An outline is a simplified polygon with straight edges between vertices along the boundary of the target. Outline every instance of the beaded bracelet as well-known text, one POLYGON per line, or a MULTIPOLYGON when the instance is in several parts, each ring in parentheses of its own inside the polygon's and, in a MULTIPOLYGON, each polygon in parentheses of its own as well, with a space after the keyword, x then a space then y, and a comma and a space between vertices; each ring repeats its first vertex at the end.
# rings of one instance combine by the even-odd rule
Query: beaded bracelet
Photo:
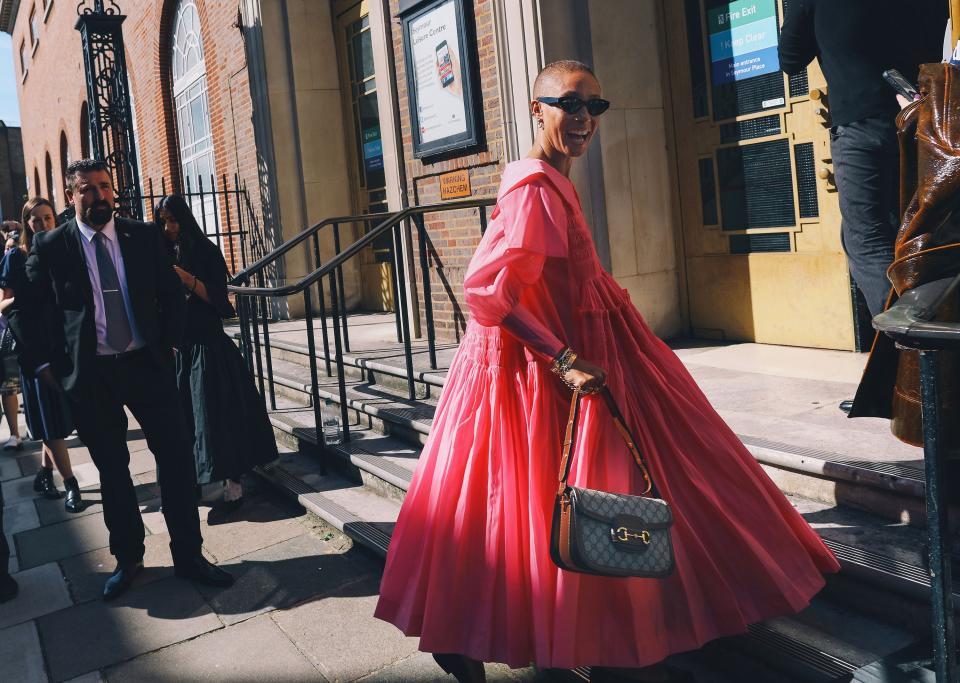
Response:
POLYGON ((555 358, 551 368, 552 371, 559 376, 566 386, 575 391, 579 390, 577 386, 567 380, 565 376, 570 369, 577 358, 577 354, 571 349, 567 347, 555 358))
POLYGON ((571 368, 577 358, 577 354, 570 348, 566 346, 558 355, 554 360, 551 368, 553 372, 561 376, 565 375, 571 368))

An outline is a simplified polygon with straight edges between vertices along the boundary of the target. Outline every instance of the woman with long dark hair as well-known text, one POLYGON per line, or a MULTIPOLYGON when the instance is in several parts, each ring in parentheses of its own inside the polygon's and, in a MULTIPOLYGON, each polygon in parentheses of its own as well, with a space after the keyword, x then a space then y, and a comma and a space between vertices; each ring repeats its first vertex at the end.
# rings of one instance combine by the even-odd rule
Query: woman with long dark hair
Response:
MULTIPOLYGON (((20 388, 24 399, 24 411, 28 429, 32 437, 43 442, 41 466, 34 481, 34 490, 47 498, 54 499, 62 497, 63 493, 56 488, 53 476, 54 464, 63 479, 66 491, 65 510, 74 513, 81 512, 84 508, 77 478, 73 474, 68 450, 65 439, 75 430, 68 398, 62 389, 48 385, 36 377, 32 368, 21 366, 20 388)), ((17 291, 26 287, 26 260, 35 232, 51 230, 56 226, 52 204, 45 198, 35 197, 26 202, 22 210, 22 228, 19 240, 19 247, 6 253, 0 266, 0 286, 3 290, 3 302, 14 298, 17 291)))
POLYGON ((242 503, 243 492, 240 477, 257 465, 268 463, 278 457, 275 439, 265 407, 239 351, 223 330, 223 319, 233 317, 235 312, 227 296, 228 271, 222 252, 202 231, 183 197, 179 195, 167 195, 156 204, 154 216, 165 236, 188 302, 184 339, 177 352, 178 381, 189 424, 193 425, 194 443, 198 485, 223 480, 225 499, 210 512, 208 524, 224 522, 242 503))

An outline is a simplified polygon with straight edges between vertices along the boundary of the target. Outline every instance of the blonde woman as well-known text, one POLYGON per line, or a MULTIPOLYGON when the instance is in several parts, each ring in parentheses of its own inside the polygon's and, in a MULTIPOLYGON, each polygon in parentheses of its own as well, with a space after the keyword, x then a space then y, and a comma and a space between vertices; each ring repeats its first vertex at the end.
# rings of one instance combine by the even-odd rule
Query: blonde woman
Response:
MULTIPOLYGON (((53 476, 53 466, 57 468, 63 480, 66 491, 65 510, 76 514, 84 509, 78 481, 73 473, 65 440, 74 430, 69 402, 63 391, 39 380, 30 368, 21 367, 20 388, 24 397, 24 411, 28 428, 32 437, 43 442, 42 461, 34 482, 34 490, 45 498, 56 499, 65 495, 56 487, 53 476)), ((0 285, 3 291, 3 305, 15 297, 17 289, 26 286, 25 258, 31 247, 33 236, 36 232, 51 230, 56 226, 52 204, 43 197, 34 197, 22 207, 23 227, 20 236, 19 247, 6 253, 0 266, 0 285)))

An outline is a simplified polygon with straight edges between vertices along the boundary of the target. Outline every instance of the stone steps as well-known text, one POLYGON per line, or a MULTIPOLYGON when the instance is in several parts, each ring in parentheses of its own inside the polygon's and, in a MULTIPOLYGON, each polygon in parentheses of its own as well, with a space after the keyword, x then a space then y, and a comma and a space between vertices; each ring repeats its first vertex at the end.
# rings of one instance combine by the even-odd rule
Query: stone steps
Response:
MULTIPOLYGON (((781 490, 826 503, 862 509, 888 520, 923 526, 925 522, 924 479, 922 470, 910 465, 832 452, 800 443, 789 443, 749 434, 737 435, 781 490)), ((406 397, 406 383, 384 385, 372 382, 365 369, 355 368, 347 373, 347 394, 351 421, 405 441, 414 448, 423 444, 429 432, 442 377, 422 372, 418 379, 418 395, 425 397, 411 402, 406 397)), ((275 421, 289 422, 292 428, 311 428, 313 423, 312 411, 289 411, 293 407, 309 408, 311 387, 308 368, 300 363, 274 359, 274 378, 278 397, 286 400, 281 418, 275 412, 275 421)), ((329 399, 339 407, 338 378, 321 375, 318 382, 321 400, 329 399)), ((388 368, 395 375, 402 374, 403 368, 380 362, 378 366, 388 368)), ((960 519, 960 511, 952 507, 953 518, 960 519)))
MULTIPOLYGON (((782 442, 765 433, 737 435, 838 556, 843 568, 809 609, 793 617, 756 625, 745 635, 716 641, 696 651, 675 657, 677 665, 712 681, 847 681, 855 670, 924 636, 929 630, 929 581, 922 562, 924 491, 923 471, 904 463, 829 451, 795 436, 801 430, 789 430, 791 438, 782 442)), ((392 529, 430 427, 445 372, 427 369, 423 348, 414 359, 417 400, 408 400, 404 360, 395 343, 344 357, 351 442, 325 447, 317 439, 305 342, 274 339, 271 346, 277 404, 270 417, 279 442, 287 453, 260 474, 314 513, 382 558, 386 555, 392 529)), ((338 378, 326 376, 322 354, 318 359, 318 395, 339 407, 338 378)), ((589 669, 555 673, 566 680, 589 680, 589 669)))
MULTIPOLYGON (((862 513, 832 509, 817 502, 794 498, 794 503, 810 520, 841 559, 843 569, 810 608, 793 617, 783 618, 752 627, 748 634, 718 641, 705 650, 675 658, 677 665, 692 670, 723 671, 719 663, 737 661, 730 678, 713 677, 706 680, 737 680, 736 675, 744 676, 744 661, 765 674, 748 680, 830 681, 849 674, 858 668, 907 645, 927 628, 929 607, 924 599, 930 590, 919 565, 922 534, 905 524, 887 528, 862 513)), ((263 470, 261 475, 300 504, 381 557, 385 557, 411 468, 401 442, 379 443, 399 449, 394 460, 380 459, 367 452, 369 444, 383 439, 368 431, 353 444, 324 449, 323 459, 329 466, 323 469, 315 452, 289 451, 277 464, 263 470), (384 480, 372 486, 368 480, 390 472, 390 494, 383 491, 384 480)))

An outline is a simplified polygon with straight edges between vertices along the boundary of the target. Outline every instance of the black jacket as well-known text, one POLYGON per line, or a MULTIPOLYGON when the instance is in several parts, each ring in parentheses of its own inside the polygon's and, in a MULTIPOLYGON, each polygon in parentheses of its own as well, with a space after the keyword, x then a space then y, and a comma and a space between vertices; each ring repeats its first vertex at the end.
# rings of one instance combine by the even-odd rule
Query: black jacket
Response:
MULTIPOLYGON (((81 241, 83 237, 75 219, 53 230, 35 235, 26 264, 27 291, 16 293, 16 301, 9 315, 11 328, 21 346, 20 355, 21 363, 32 369, 49 362, 68 393, 81 392, 95 360, 97 348, 94 300, 81 241)), ((159 229, 152 225, 117 217, 115 225, 124 264, 134 321, 140 334, 158 362, 164 365, 172 363, 172 349, 181 341, 185 316, 185 303, 179 279, 174 272, 168 252, 159 229)))
POLYGON ((801 71, 816 57, 828 83, 831 120, 834 125, 844 125, 866 118, 893 118, 899 109, 895 97, 896 93, 882 78, 883 71, 896 68, 911 82, 916 83, 919 64, 941 61, 942 42, 947 18, 947 3, 939 0, 790 0, 780 36, 779 52, 782 71, 792 75, 801 71))

